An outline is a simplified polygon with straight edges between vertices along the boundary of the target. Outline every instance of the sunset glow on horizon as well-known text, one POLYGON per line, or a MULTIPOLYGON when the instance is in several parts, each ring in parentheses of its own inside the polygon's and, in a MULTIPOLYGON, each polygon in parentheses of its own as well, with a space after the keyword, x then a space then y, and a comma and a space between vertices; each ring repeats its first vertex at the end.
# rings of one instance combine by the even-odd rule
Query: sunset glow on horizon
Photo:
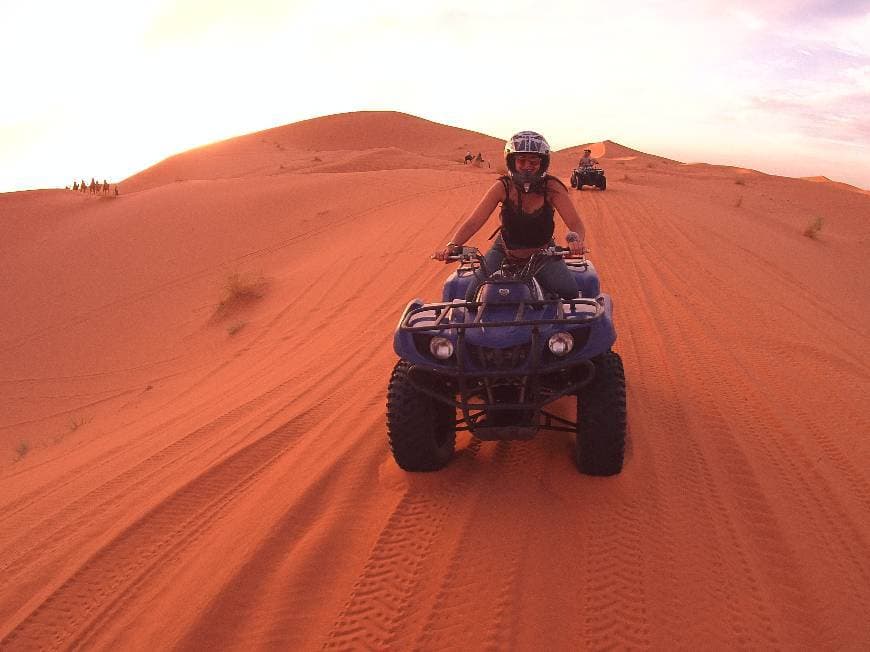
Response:
POLYGON ((866 2, 761 2, 748 11, 728 2, 621 2, 593 5, 570 2, 543 3, 530 10, 527 2, 484 3, 448 1, 419 6, 399 0, 363 3, 251 0, 247 2, 146 0, 128 3, 88 0, 76 4, 36 0, 5 6, 0 33, 0 55, 7 64, 0 115, 0 192, 71 184, 74 179, 97 177, 118 181, 179 152, 222 139, 319 116, 358 110, 394 110, 501 138, 521 129, 539 129, 556 149, 608 139, 636 149, 684 161, 743 166, 794 177, 820 175, 870 189, 870 5, 866 2))

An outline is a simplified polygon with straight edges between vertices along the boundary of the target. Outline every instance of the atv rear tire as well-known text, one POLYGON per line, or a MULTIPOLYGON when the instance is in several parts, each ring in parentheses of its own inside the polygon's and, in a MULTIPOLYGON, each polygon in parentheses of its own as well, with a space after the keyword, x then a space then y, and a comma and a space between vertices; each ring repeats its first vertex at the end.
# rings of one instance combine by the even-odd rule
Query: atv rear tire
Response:
POLYGON ((595 373, 593 380, 578 392, 578 412, 576 438, 575 461, 581 473, 596 476, 610 476, 620 473, 623 465, 626 430, 626 391, 624 371, 620 356, 611 350, 594 359, 595 373))
POLYGON ((572 174, 570 183, 572 188, 577 188, 577 181, 576 174, 572 174))
MULTIPOLYGON (((435 399, 420 391, 411 383, 409 371, 412 364, 400 359, 394 368, 389 384, 387 403, 387 424, 389 441, 393 455, 398 465, 406 471, 433 471, 443 468, 450 461, 455 448, 456 426, 456 412, 454 408, 435 399)), ((426 380, 432 389, 437 390, 440 381, 434 376, 426 380)))

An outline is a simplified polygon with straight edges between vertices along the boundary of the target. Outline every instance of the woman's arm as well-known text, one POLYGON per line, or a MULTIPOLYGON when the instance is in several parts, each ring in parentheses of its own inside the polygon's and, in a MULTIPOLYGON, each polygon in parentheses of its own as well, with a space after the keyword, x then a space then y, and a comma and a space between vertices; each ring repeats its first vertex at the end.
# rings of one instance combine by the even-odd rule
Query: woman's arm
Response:
POLYGON ((579 214, 569 196, 566 188, 559 181, 548 181, 548 196, 550 201, 559 214, 569 230, 568 239, 570 236, 571 232, 576 233, 577 238, 573 240, 569 239, 567 244, 573 253, 582 253, 585 237, 585 228, 579 214))
POLYGON ((469 216, 457 230, 448 245, 435 253, 434 257, 439 260, 444 259, 452 246, 462 246, 482 227, 498 204, 505 199, 504 185, 499 181, 493 184, 469 216))

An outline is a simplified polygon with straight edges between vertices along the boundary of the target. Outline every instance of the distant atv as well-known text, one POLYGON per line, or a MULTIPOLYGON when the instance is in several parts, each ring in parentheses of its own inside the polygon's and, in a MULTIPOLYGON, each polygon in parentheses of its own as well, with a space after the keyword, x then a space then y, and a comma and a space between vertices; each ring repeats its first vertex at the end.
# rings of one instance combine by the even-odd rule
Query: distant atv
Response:
POLYGON ((571 187, 581 190, 584 185, 594 186, 598 188, 602 191, 606 189, 606 178, 604 170, 597 166, 589 167, 575 168, 572 173, 571 180, 571 187))
POLYGON ((387 405, 388 435, 394 459, 406 471, 432 471, 444 467, 454 454, 456 430, 467 430, 481 440, 531 439, 541 429, 575 433, 575 462, 583 474, 605 476, 617 474, 622 470, 626 425, 626 388, 621 358, 610 349, 616 339, 610 295, 600 293, 599 279, 591 262, 583 258, 568 259, 570 251, 556 246, 541 250, 524 263, 505 262, 490 275, 479 249, 460 247, 447 260, 461 263, 445 282, 441 303, 426 303, 416 298, 407 305, 394 334, 394 349, 400 358, 390 378, 387 405), (567 300, 545 296, 534 274, 554 256, 564 257, 581 290, 581 298, 567 300), (577 420, 569 420, 543 409, 564 396, 575 399, 577 420))

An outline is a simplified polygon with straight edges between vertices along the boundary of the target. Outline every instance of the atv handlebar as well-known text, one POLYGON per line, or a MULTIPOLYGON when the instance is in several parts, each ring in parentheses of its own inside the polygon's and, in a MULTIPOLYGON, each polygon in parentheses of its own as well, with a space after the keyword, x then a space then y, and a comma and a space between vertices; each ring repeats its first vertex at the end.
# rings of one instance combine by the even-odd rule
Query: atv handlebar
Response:
MULTIPOLYGON (((445 263, 450 262, 471 262, 477 260, 481 260, 483 256, 478 248, 474 247, 457 246, 452 249, 454 253, 448 254, 445 258, 445 263)), ((533 255, 540 255, 563 258, 580 258, 584 255, 574 255, 569 248, 556 245, 541 248, 541 249, 533 255)), ((589 250, 584 248, 584 253, 589 250)))
POLYGON ((479 249, 474 247, 456 246, 451 247, 451 253, 444 258, 445 263, 449 262, 464 261, 472 261, 483 257, 479 249))

